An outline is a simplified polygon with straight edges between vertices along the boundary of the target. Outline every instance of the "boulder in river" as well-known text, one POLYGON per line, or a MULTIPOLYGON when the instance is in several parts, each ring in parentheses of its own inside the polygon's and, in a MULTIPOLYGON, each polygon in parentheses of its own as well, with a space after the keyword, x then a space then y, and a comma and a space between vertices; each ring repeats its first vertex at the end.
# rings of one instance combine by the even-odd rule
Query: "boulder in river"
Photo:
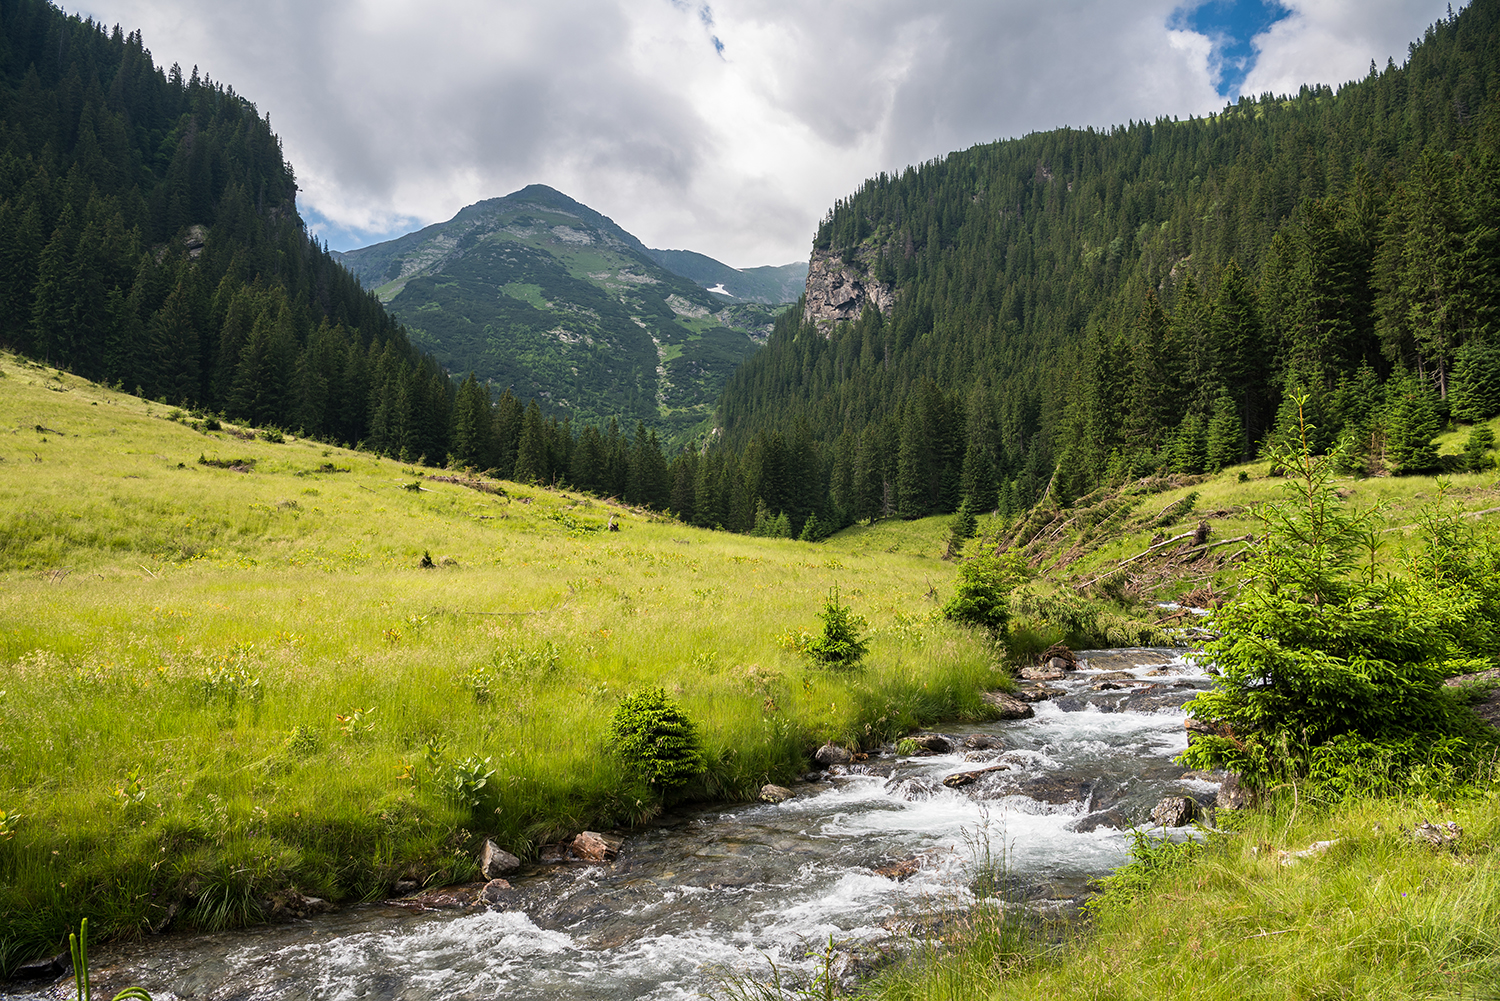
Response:
POLYGON ((1066 695, 1066 690, 1049 686, 1042 683, 1038 683, 1021 687, 1015 694, 1024 701, 1033 703, 1060 697, 1066 695))
POLYGON ((982 698, 997 709, 999 718, 1004 719, 1021 719, 1033 717, 1036 713, 1030 704, 1008 693, 999 691, 991 691, 983 694, 982 698))
POLYGON ((876 874, 898 882, 903 882, 917 872, 921 867, 921 858, 913 857, 890 864, 874 868, 876 874))
POLYGON ((853 754, 848 750, 830 742, 819 748, 814 755, 814 761, 825 768, 835 765, 847 765, 853 761, 853 754))
POLYGON ((1020 678, 1030 681, 1051 681, 1060 680, 1065 677, 1065 671, 1044 665, 1040 667, 1024 667, 1019 672, 1020 678))
POLYGON ((1069 823, 1066 829, 1078 833, 1090 833, 1102 827, 1120 830, 1124 830, 1131 826, 1126 817, 1120 810, 1113 808, 1104 810, 1092 812, 1069 823))
POLYGON ((789 788, 767 782, 759 791, 759 797, 761 801, 773 804, 781 803, 793 798, 794 794, 789 788))
POLYGON ((1201 814, 1198 805, 1191 797, 1168 797, 1161 800, 1151 812, 1150 819, 1153 824, 1169 828, 1184 827, 1192 823, 1201 814))
POLYGON ((481 851, 479 862, 481 872, 487 880, 494 880, 519 868, 522 864, 518 857, 499 847, 492 841, 487 839, 481 851))
POLYGON ((963 746, 971 750, 986 750, 999 749, 1004 747, 1003 741, 998 738, 988 734, 977 733, 968 735, 964 741, 963 746))
POLYGON ((574 856, 585 861, 599 863, 613 861, 618 855, 623 839, 619 837, 590 831, 584 831, 575 837, 570 844, 571 851, 574 856))
POLYGON ((957 788, 971 784, 979 780, 985 774, 1011 769, 1010 764, 998 764, 984 768, 950 774, 943 779, 943 785, 952 788, 957 788))
POLYGON ((916 734, 911 739, 923 750, 939 754, 945 754, 954 751, 955 743, 949 738, 940 734, 916 734))
POLYGON ((495 878, 486 883, 478 895, 478 902, 491 905, 501 903, 513 888, 509 882, 500 878, 495 878))

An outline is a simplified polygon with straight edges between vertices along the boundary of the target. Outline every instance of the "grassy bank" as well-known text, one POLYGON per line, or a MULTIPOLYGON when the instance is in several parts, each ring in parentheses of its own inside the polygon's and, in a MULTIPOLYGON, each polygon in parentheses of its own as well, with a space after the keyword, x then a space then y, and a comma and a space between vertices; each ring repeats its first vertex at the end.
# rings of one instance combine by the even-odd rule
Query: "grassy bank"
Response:
POLYGON ((661 793, 636 781, 611 754, 606 736, 613 707, 630 691, 662 685, 701 727, 708 769, 682 798, 741 798, 803 769, 807 750, 825 740, 874 741, 938 719, 982 716, 981 691, 1004 683, 988 642, 935 616, 953 572, 940 558, 946 525, 933 521, 855 531, 820 545, 717 534, 565 492, 503 484, 493 493, 430 478, 398 463, 302 440, 266 441, 5 357, 0 358, 0 770, 0 971, 57 948, 85 914, 99 933, 129 933, 163 925, 217 927, 259 919, 267 899, 283 889, 336 900, 381 897, 403 875, 434 883, 470 876, 474 844, 484 835, 523 855, 578 830, 638 822, 662 807, 661 793), (794 651, 799 632, 817 632, 824 596, 834 584, 871 632, 870 653, 858 671, 819 670, 794 651))
POLYGON ((1015 921, 998 908, 975 912, 946 943, 932 943, 916 960, 880 980, 870 994, 885 1001, 991 998, 1148 999, 1491 999, 1500 996, 1500 796, 1493 791, 1450 804, 1427 801, 1352 801, 1331 809, 1294 808, 1290 802, 1239 817, 1235 832, 1213 834, 1196 857, 1177 859, 1160 850, 1141 856, 1152 863, 1105 895, 1083 926, 1015 934, 1015 921), (1464 832, 1453 844, 1436 848, 1411 836, 1415 824, 1450 822, 1464 832), (1290 857, 1321 841, 1335 843, 1303 858, 1290 857))

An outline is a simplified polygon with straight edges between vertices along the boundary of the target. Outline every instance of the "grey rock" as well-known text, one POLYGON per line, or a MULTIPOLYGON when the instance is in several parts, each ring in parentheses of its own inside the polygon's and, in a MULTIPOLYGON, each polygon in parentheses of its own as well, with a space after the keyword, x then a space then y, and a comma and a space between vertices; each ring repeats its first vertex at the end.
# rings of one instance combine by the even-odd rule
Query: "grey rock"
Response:
POLYGON ((762 801, 773 804, 781 803, 793 798, 794 794, 790 789, 776 784, 767 783, 759 790, 759 797, 762 801))
POLYGON ((1025 701, 1033 703, 1061 697, 1066 695, 1066 690, 1040 683, 1022 687, 1015 694, 1025 701))
POLYGON ((493 880, 520 868, 521 862, 518 857, 500 848, 492 841, 486 840, 482 849, 479 862, 481 872, 487 880, 493 880))
POLYGON ((919 734, 912 738, 918 746, 927 751, 940 754, 949 753, 954 749, 954 742, 947 737, 939 734, 919 734))
POLYGON ((1174 828, 1187 826, 1199 816, 1200 811, 1197 802, 1189 797, 1168 797, 1161 800, 1151 812, 1150 817, 1152 823, 1164 827, 1174 828))
POLYGON ((478 902, 485 904, 496 904, 501 902, 512 889, 511 883, 498 877, 486 883, 478 895, 478 902))
POLYGON ((971 750, 989 750, 1003 748, 1004 744, 1002 740, 991 735, 978 733, 967 736, 962 746, 971 750))
POLYGON ((1221 809, 1240 809, 1253 805, 1254 800, 1253 791, 1244 785, 1238 773, 1227 773, 1222 780, 1216 799, 1216 806, 1221 809))
POLYGON ((850 751, 842 747, 829 743, 819 748, 814 755, 814 761, 825 768, 836 765, 847 765, 853 761, 853 756, 850 751))
POLYGON ((983 693, 982 698, 998 710, 998 714, 1001 719, 1021 719, 1033 717, 1035 712, 1031 705, 1020 699, 1007 693, 995 691, 983 693))

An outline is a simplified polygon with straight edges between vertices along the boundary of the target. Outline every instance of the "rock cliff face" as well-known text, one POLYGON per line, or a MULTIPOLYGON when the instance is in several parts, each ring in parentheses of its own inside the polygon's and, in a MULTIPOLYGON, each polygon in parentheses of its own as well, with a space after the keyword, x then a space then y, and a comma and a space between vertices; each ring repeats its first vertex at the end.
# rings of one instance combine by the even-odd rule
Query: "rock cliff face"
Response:
POLYGON ((866 302, 870 302, 884 314, 889 314, 895 303, 895 288, 870 277, 864 259, 847 265, 839 254, 829 251, 815 251, 810 262, 803 319, 816 324, 818 330, 826 335, 836 323, 858 318, 866 302))

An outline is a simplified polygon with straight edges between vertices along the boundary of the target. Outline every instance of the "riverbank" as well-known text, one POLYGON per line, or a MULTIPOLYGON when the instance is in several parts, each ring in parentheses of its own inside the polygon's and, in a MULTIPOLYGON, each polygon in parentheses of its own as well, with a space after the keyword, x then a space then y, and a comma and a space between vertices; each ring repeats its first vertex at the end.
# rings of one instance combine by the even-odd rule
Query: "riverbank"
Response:
POLYGON ((1329 807, 1283 798, 1274 807, 1219 817, 1224 831, 1207 835, 1203 851, 1191 856, 1158 849, 1099 901, 1086 924, 1039 938, 1013 934, 1012 920, 995 910, 977 913, 961 932, 929 947, 915 960, 877 982, 869 996, 887 1001, 937 1001, 941 999, 1109 998, 1130 1001, 1175 997, 1202 999, 1468 999, 1492 997, 1500 972, 1500 796, 1493 782, 1455 802, 1427 800, 1356 800, 1329 807))

